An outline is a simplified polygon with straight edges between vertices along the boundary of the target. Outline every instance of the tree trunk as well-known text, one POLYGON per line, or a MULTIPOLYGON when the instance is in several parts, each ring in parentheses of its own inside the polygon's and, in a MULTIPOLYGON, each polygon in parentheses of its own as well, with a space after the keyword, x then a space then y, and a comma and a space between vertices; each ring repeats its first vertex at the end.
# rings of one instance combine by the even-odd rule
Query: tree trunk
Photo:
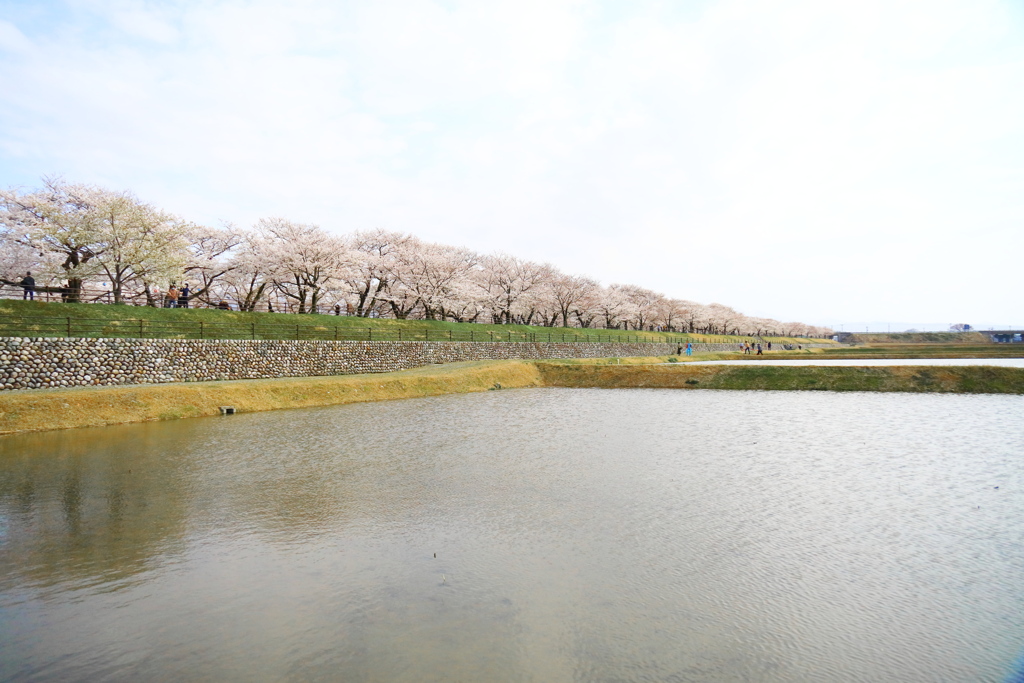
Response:
POLYGON ((68 292, 67 301, 70 303, 80 303, 83 284, 82 278, 70 277, 67 279, 68 287, 68 292))

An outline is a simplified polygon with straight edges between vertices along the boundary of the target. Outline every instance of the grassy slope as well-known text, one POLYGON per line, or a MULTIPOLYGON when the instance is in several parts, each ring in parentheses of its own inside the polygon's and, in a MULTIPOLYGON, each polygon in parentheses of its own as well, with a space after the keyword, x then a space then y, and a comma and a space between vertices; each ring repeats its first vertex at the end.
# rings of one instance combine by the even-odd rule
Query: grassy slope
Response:
MULTIPOLYGON (((866 359, 892 359, 963 358, 967 359, 982 358, 1005 358, 1024 357, 1024 344, 990 344, 983 345, 896 345, 865 347, 847 347, 836 345, 826 347, 798 350, 774 350, 761 356, 743 354, 736 352, 700 353, 691 357, 676 357, 669 360, 681 363, 712 360, 741 360, 756 364, 763 360, 792 359, 843 359, 847 360, 866 359)), ((626 364, 661 362, 665 360, 649 358, 624 358, 617 361, 626 364)), ((576 364, 593 363, 592 359, 565 359, 549 362, 576 364)))
MULTIPOLYGON (((638 336, 645 341, 677 340, 686 337, 694 341, 740 341, 739 337, 708 335, 569 328, 550 328, 538 326, 498 325, 440 321, 373 319, 345 316, 266 313, 246 313, 208 309, 164 309, 96 304, 70 304, 0 300, 0 335, 19 336, 64 336, 64 319, 71 317, 73 330, 87 329, 82 320, 95 319, 102 322, 89 324, 87 335, 75 333, 71 336, 139 337, 139 320, 148 321, 142 326, 146 337, 197 337, 197 322, 204 322, 207 338, 249 338, 255 323, 257 338, 287 338, 298 324, 301 338, 331 338, 330 332, 337 326, 343 334, 365 338, 369 329, 374 339, 396 339, 400 329, 405 340, 424 339, 424 330, 430 330, 431 339, 442 340, 451 330, 454 339, 468 339, 471 331, 477 341, 487 341, 493 332, 496 340, 523 338, 528 334, 536 334, 538 341, 546 340, 549 333, 556 342, 564 335, 567 341, 595 339, 608 340, 635 340, 638 336), (42 318, 49 318, 52 322, 42 325, 42 318)), ((772 340, 780 343, 788 340, 779 338, 772 340)), ((808 343, 803 338, 792 343, 808 343)))
POLYGON ((781 367, 752 364, 741 366, 710 366, 681 363, 663 364, 664 358, 640 359, 606 359, 581 362, 519 361, 479 361, 390 373, 326 377, 23 391, 0 393, 0 434, 216 415, 221 405, 232 405, 241 413, 482 391, 499 388, 551 386, 587 388, 642 388, 989 393, 1024 394, 1024 369, 996 367, 781 367))
POLYGON ((824 349, 814 349, 815 357, 854 358, 972 358, 1015 357, 1024 356, 1024 344, 997 344, 989 342, 981 344, 899 344, 828 348, 824 349))
POLYGON ((489 390, 499 383, 503 387, 540 386, 540 374, 532 363, 517 361, 493 361, 431 366, 401 372, 328 377, 185 383, 9 392, 0 393, 0 434, 147 421, 219 415, 219 406, 231 405, 239 412, 250 412, 408 398, 489 390))
POLYGON ((805 366, 785 367, 751 364, 747 366, 699 366, 683 364, 627 366, 608 364, 581 364, 544 362, 536 362, 546 385, 582 387, 627 388, 651 387, 666 388, 862 391, 941 392, 966 393, 1024 393, 1024 368, 973 366, 950 367, 894 366, 866 367, 821 367, 805 366))
POLYGON ((906 333, 872 333, 852 334, 844 340, 850 343, 867 344, 920 344, 924 343, 935 344, 966 344, 991 343, 990 337, 980 332, 972 331, 970 332, 928 332, 906 333))

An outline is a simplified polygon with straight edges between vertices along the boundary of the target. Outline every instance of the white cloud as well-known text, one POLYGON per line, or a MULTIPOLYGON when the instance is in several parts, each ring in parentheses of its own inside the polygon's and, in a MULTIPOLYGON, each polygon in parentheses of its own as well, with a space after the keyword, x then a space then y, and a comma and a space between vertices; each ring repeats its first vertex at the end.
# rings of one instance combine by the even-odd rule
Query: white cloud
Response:
POLYGON ((970 263, 1009 269, 1024 226, 1024 45, 1020 12, 999 2, 710 3, 703 12, 680 15, 661 3, 634 3, 614 17, 608 5, 586 2, 293 2, 76 3, 66 15, 58 5, 45 32, 15 19, 0 26, 0 169, 14 179, 40 167, 79 179, 127 187, 195 219, 249 221, 261 215, 287 215, 343 230, 382 225, 481 249, 502 249, 612 281, 632 281, 688 298, 722 301, 752 313, 807 320, 999 317, 1015 303, 1008 293, 949 275, 970 263))
POLYGON ((0 20, 0 51, 17 54, 25 54, 30 52, 32 48, 32 43, 17 27, 9 22, 0 20))

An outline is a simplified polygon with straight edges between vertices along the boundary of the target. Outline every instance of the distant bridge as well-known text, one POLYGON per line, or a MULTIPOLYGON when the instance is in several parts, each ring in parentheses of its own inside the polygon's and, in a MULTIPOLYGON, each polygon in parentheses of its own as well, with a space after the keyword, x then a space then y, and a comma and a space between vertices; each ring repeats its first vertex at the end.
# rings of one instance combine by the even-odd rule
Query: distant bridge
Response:
POLYGON ((992 341, 998 343, 1024 343, 1024 333, 1020 330, 975 330, 989 336, 992 341))

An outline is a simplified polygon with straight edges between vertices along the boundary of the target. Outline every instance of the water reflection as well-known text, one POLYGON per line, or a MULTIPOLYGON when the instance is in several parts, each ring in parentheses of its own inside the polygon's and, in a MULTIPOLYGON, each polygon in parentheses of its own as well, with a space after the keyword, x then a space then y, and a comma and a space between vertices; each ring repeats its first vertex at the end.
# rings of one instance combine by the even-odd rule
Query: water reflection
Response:
POLYGON ((139 427, 67 431, 0 439, 0 512, 3 522, 3 546, 0 555, 0 589, 29 586, 42 588, 74 576, 78 583, 111 583, 115 584, 148 569, 155 555, 171 553, 185 528, 187 496, 173 453, 173 442, 165 438, 164 424, 139 427))
POLYGON ((472 680, 1002 680, 1024 642, 1024 480, 1018 460, 1024 448, 1024 397, 645 390, 525 390, 2 438, 0 446, 0 679, 472 680))

